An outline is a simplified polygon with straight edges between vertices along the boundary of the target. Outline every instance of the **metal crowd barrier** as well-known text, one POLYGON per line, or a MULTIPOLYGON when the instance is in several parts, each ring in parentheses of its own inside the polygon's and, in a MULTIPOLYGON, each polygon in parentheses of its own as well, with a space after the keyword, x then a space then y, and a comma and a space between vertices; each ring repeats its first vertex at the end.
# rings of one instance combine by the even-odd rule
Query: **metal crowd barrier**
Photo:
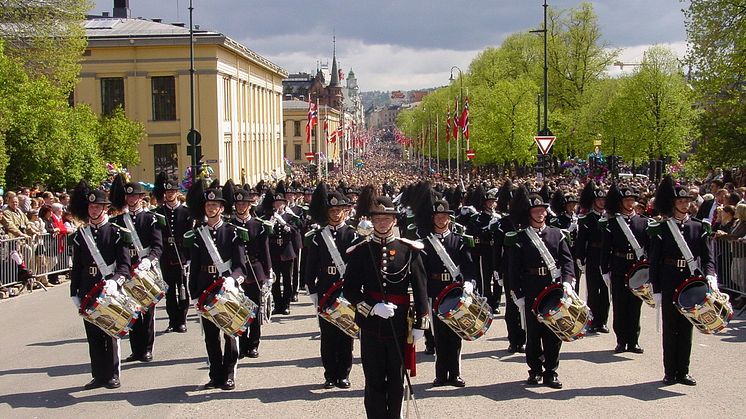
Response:
POLYGON ((713 250, 718 278, 719 288, 733 292, 742 295, 746 295, 746 241, 720 238, 712 240, 713 250))
POLYGON ((70 235, 54 235, 46 233, 29 239, 22 238, 0 239, 0 286, 12 285, 19 282, 19 267, 13 256, 14 251, 18 253, 29 271, 36 277, 69 271, 72 264, 72 254, 69 245, 70 235))

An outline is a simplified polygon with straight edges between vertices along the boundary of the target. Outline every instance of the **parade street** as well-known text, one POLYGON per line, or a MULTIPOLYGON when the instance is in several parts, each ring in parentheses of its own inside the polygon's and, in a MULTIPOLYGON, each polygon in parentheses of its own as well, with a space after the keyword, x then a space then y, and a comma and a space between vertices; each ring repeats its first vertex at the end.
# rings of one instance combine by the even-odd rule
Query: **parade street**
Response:
MULTIPOLYGON (((259 358, 239 360, 235 391, 199 389, 208 379, 203 337, 191 311, 187 334, 157 334, 152 363, 122 363, 121 389, 84 391, 81 386, 90 380, 90 367, 82 321, 76 314, 69 297, 68 282, 47 292, 40 291, 0 302, 3 336, 0 366, 0 418, 33 417, 171 417, 364 418, 362 369, 359 363, 359 341, 355 345, 351 390, 322 390, 323 375, 319 353, 318 329, 309 298, 302 293, 290 316, 280 316, 264 328, 259 358)), ((559 375, 565 386, 560 390, 525 385, 527 370, 522 354, 508 355, 504 320, 499 315, 486 336, 464 344, 462 375, 468 386, 460 390, 453 387, 430 388, 434 376, 433 357, 423 354, 424 342, 419 342, 417 376, 412 378, 420 415, 424 418, 480 417, 700 417, 740 417, 744 408, 746 325, 742 316, 733 320, 730 328, 716 337, 695 333, 690 373, 699 381, 695 388, 678 384, 664 388, 660 337, 655 331, 655 311, 643 306, 641 344, 646 354, 613 354, 614 334, 592 336, 562 346, 559 375)), ((156 331, 164 330, 167 324, 162 302, 156 315, 156 331)), ((129 342, 124 338, 121 347, 122 359, 130 355, 129 342)))

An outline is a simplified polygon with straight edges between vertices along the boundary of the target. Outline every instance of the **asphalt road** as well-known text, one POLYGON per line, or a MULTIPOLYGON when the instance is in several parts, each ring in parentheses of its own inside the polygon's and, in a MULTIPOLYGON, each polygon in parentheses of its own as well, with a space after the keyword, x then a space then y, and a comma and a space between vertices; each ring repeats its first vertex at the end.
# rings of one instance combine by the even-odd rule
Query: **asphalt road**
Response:
MULTIPOLYGON (((363 396, 364 379, 359 359, 359 343, 355 344, 351 390, 322 390, 323 374, 319 353, 318 327, 309 298, 302 294, 289 316, 280 316, 264 328, 259 358, 240 360, 235 391, 199 390, 207 380, 206 352, 195 314, 190 315, 188 334, 157 334, 153 363, 122 364, 121 389, 83 391, 82 386, 90 380, 89 361, 82 322, 69 300, 67 284, 0 302, 0 418, 109 416, 113 417, 196 417, 355 418, 364 417, 363 396)), ((424 342, 419 345, 417 377, 411 378, 421 418, 486 417, 674 417, 742 417, 745 409, 746 367, 746 323, 743 317, 735 319, 723 334, 708 336, 695 333, 690 373, 700 382, 697 387, 663 386, 661 338, 655 330, 655 312, 643 306, 641 346, 647 351, 642 355, 612 353, 615 343, 613 334, 588 337, 562 346, 559 374, 565 388, 558 390, 524 385, 527 369, 523 355, 508 355, 505 324, 500 315, 487 334, 476 342, 464 342, 462 376, 468 384, 463 390, 451 387, 431 388, 434 372, 433 357, 422 353, 424 342)), ((163 301, 157 311, 156 331, 162 331, 167 324, 163 301)), ((122 358, 129 356, 129 342, 122 340, 122 358)))

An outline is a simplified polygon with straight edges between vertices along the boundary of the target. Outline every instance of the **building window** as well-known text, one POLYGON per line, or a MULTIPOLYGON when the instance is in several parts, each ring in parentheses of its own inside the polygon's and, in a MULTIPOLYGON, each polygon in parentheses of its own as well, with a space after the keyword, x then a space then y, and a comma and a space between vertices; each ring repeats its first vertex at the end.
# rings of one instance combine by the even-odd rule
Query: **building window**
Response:
POLYGON ((121 106, 123 109, 125 105, 124 96, 124 78, 101 78, 102 115, 111 115, 116 108, 121 106))
POLYGON ((224 117, 224 121, 231 121, 231 89, 230 78, 223 78, 223 99, 224 117))
POLYGON ((301 160, 302 156, 301 155, 301 145, 299 144, 295 144, 294 147, 294 160, 301 160))
POLYGON ((156 176, 161 172, 165 172, 170 177, 179 178, 178 155, 178 151, 177 144, 156 144, 154 147, 154 171, 156 176))
POLYGON ((161 77, 151 77, 152 93, 152 119, 155 121, 167 121, 176 120, 175 76, 165 76, 161 77))
POLYGON ((294 127, 294 136, 296 137, 300 137, 301 135, 301 121, 293 121, 294 127))

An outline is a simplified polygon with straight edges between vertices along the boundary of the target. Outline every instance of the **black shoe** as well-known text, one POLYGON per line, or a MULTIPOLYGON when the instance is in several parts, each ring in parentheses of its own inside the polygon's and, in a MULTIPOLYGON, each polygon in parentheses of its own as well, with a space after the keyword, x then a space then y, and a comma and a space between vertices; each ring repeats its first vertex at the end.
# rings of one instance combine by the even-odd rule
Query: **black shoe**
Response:
POLYGON ((105 383, 105 387, 108 389, 115 389, 120 387, 121 385, 120 381, 118 377, 113 377, 105 383))
POLYGON ((529 373, 529 376, 527 380, 527 384, 532 385, 538 385, 540 384, 541 374, 535 373, 529 373))
POLYGON ((131 354, 131 355, 124 359, 123 362, 127 363, 128 362, 140 361, 141 357, 134 354, 131 354))
POLYGON ((324 382, 323 387, 325 389, 331 389, 335 387, 336 385, 336 384, 335 380, 329 379, 328 379, 324 382))
POLYGON ((165 330, 164 329, 162 333, 170 333, 175 331, 176 330, 172 327, 171 326, 167 327, 165 330))
POLYGON ((466 385, 465 381, 459 376, 455 376, 457 377, 450 379, 448 383, 452 386, 457 387, 465 387, 466 385))
POLYGON ((665 375, 663 379, 663 384, 666 385, 666 386, 675 384, 677 382, 675 378, 675 377, 669 375, 665 375))
POLYGON ((245 358, 247 356, 247 352, 239 352, 238 358, 239 360, 245 358))
POLYGON ((212 379, 202 386, 204 390, 205 388, 205 390, 218 388, 218 386, 212 379))
POLYGON ((617 344, 614 350, 614 353, 618 354, 626 351, 626 345, 622 344, 617 344))
POLYGON ((563 386, 556 376, 553 376, 549 377, 544 377, 543 384, 548 387, 555 389, 561 389, 563 386))
POLYGON ((586 335, 593 334, 594 334, 598 333, 598 329, 596 327, 590 326, 586 329, 586 335))
POLYGON ((186 325, 183 324, 176 327, 176 332, 179 333, 185 333, 187 332, 187 328, 186 325))
POLYGON ((497 308, 494 308, 493 313, 494 315, 498 315, 501 314, 500 308, 499 307, 495 307, 497 308))
POLYGON ((429 347, 429 346, 425 349, 424 353, 428 355, 434 355, 435 353, 435 348, 433 347, 429 347))
POLYGON ((143 362, 151 362, 153 359, 152 353, 151 352, 147 352, 139 359, 143 362))
POLYGON ((432 382, 433 387, 441 387, 446 385, 446 380, 445 380, 441 378, 437 378, 432 382))
POLYGON ((336 384, 337 387, 343 389, 347 389, 351 387, 351 383, 350 383, 349 379, 343 378, 345 379, 339 379, 336 384))
POLYGON ((275 315, 283 314, 283 310, 279 308, 275 308, 272 312, 272 313, 270 314, 275 315))
POLYGON ((598 327, 597 326, 596 330, 598 333, 602 333, 606 334, 610 333, 610 332, 609 328, 605 325, 602 325, 598 327))
POLYGON ((629 352, 631 352, 637 354, 642 354, 644 353, 644 349, 639 346, 639 344, 635 344, 633 345, 628 345, 627 350, 629 352))
POLYGON ((685 375, 681 376, 680 376, 676 378, 676 382, 689 386, 696 386, 696 381, 693 377, 688 374, 685 375))
POLYGON ((85 384, 83 388, 86 390, 89 390, 102 387, 104 386, 104 383, 96 379, 92 379, 89 383, 85 384))
POLYGON ((513 345, 509 345, 508 349, 507 347, 507 352, 511 354, 518 352, 517 347, 513 345))
POLYGON ((222 386, 221 385, 222 390, 231 390, 235 389, 235 380, 228 378, 222 386))
POLYGON ((247 356, 250 358, 257 358, 259 357, 259 353, 257 348, 253 348, 248 352, 247 356))
POLYGON ((522 345, 518 345, 516 349, 518 353, 524 353, 526 352, 525 345, 521 344, 522 345))
POLYGON ((298 302, 298 294, 294 294, 291 299, 291 302, 298 302))

